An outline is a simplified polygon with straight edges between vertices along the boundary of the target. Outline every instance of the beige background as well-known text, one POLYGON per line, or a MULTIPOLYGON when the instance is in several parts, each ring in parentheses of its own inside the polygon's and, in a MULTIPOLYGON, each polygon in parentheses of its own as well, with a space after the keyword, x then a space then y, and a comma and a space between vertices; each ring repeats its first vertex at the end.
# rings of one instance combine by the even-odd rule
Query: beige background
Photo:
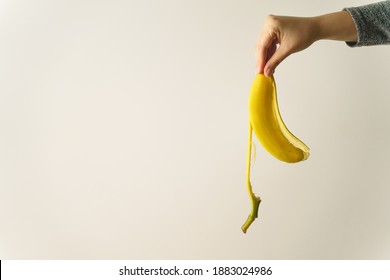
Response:
POLYGON ((250 210, 250 203, 245 188, 245 169, 247 142, 247 99, 254 72, 254 44, 265 17, 268 13, 309 16, 340 10, 344 7, 367 4, 371 1, 248 1, 196 0, 176 1, 26 0, 1 0, 0 8, 0 259, 7 259, 264 259, 390 259, 390 135, 389 48, 385 46, 351 49, 342 42, 320 41, 304 52, 291 56, 276 71, 281 113, 288 127, 311 147, 311 157, 304 163, 291 165, 276 161, 257 144, 257 160, 252 170, 252 182, 256 193, 262 196, 259 218, 244 236, 240 229, 250 210))

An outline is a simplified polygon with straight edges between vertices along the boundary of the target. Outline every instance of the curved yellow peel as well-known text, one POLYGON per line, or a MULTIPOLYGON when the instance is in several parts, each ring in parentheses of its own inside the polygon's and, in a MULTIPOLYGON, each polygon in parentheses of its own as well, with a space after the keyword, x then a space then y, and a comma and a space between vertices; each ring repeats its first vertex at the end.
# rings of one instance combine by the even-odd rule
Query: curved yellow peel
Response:
POLYGON ((283 121, 279 111, 275 81, 273 77, 267 77, 261 74, 258 74, 253 82, 249 99, 249 114, 251 125, 258 140, 268 152, 278 159, 290 163, 295 163, 307 159, 309 156, 309 148, 300 140, 291 133, 286 126, 283 121))

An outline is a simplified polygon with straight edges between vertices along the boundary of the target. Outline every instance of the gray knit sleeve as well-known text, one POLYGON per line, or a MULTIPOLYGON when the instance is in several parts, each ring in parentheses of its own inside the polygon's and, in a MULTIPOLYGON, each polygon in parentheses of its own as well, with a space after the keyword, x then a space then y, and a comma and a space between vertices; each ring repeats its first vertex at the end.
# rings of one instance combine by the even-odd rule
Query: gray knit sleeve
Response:
POLYGON ((390 1, 384 1, 380 2, 358 7, 351 7, 346 9, 351 15, 356 26, 358 38, 357 42, 346 42, 350 47, 364 46, 379 45, 390 44, 390 1))

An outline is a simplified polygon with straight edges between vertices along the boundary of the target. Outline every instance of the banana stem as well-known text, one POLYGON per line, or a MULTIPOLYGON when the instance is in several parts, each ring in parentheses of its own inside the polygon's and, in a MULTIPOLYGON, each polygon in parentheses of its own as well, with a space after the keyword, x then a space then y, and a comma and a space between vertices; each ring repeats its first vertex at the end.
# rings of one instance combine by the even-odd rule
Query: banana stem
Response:
POLYGON ((252 127, 250 121, 249 122, 249 128, 248 141, 247 160, 246 177, 246 181, 247 191, 251 199, 252 205, 252 210, 248 217, 246 221, 242 226, 241 229, 245 234, 247 230, 253 222, 258 216, 258 212, 260 203, 261 201, 260 197, 256 196, 253 191, 250 181, 250 168, 251 164, 252 142, 252 127))

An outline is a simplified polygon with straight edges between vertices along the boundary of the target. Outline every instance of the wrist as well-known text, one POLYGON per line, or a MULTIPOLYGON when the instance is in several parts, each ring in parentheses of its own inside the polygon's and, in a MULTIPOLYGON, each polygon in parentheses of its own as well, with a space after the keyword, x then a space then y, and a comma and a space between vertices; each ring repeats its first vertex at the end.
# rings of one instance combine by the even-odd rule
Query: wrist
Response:
POLYGON ((317 17, 312 17, 308 18, 310 29, 310 35, 312 39, 313 42, 319 41, 320 40, 325 39, 326 30, 324 30, 324 28, 321 16, 315 16, 317 17))
POLYGON ((349 12, 345 11, 340 11, 342 12, 337 12, 314 17, 313 20, 314 21, 313 25, 316 31, 316 40, 320 40, 324 39, 344 41, 357 41, 357 33, 355 25, 353 20, 349 12))

